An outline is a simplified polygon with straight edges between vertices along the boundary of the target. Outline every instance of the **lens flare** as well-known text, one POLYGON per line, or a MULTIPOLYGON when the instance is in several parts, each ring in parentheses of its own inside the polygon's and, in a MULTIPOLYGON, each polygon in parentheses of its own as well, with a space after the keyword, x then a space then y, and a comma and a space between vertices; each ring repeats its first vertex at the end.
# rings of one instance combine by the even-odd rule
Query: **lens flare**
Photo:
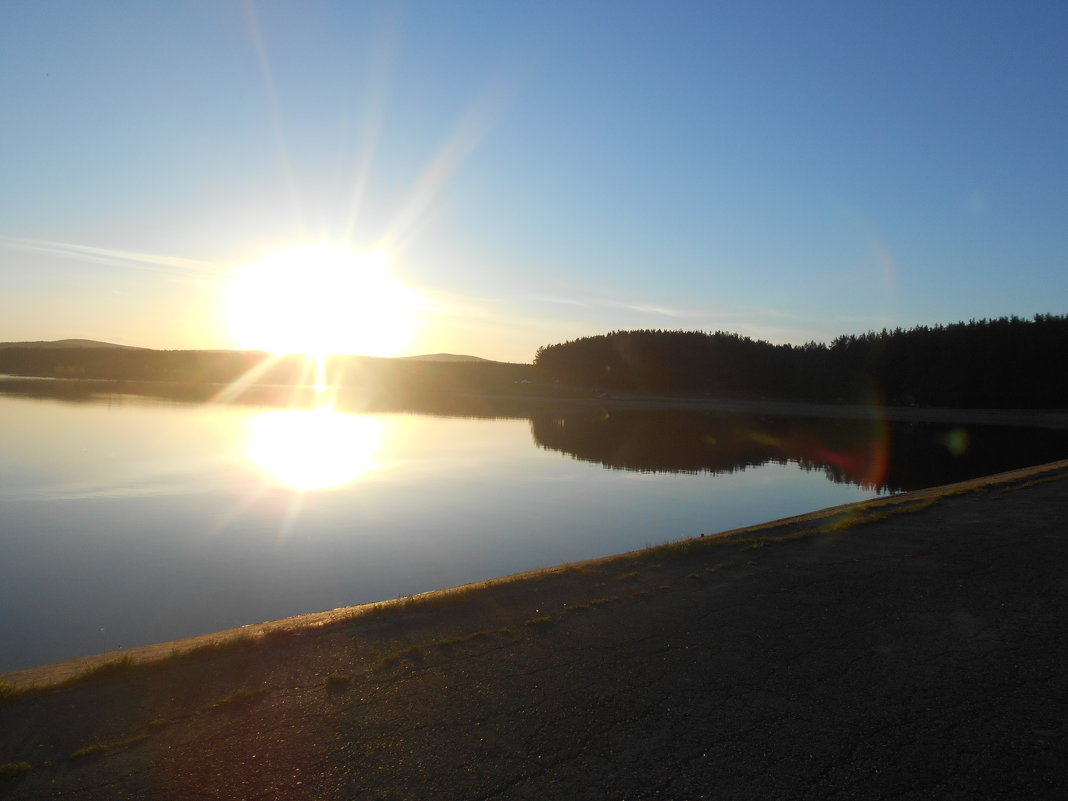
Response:
POLYGON ((967 429, 958 426, 953 428, 944 435, 941 440, 942 443, 953 456, 962 456, 968 449, 970 444, 970 437, 967 429))

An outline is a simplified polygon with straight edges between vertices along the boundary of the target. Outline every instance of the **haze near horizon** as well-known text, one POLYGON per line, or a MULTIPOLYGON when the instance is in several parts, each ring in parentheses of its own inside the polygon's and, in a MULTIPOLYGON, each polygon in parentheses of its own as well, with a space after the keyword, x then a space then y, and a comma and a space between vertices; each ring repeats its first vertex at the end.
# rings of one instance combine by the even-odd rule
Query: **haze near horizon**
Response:
POLYGON ((0 287, 0 341, 90 339, 156 348, 242 348, 393 356, 445 352, 528 363, 539 346, 620 328, 727 330, 775 342, 826 341, 840 334, 1008 315, 1063 313, 1068 290, 1068 151, 1068 10, 1061 3, 626 3, 193 2, 149 4, 48 0, 9 7, 0 37, 0 82, 9 112, 0 133, 0 287))

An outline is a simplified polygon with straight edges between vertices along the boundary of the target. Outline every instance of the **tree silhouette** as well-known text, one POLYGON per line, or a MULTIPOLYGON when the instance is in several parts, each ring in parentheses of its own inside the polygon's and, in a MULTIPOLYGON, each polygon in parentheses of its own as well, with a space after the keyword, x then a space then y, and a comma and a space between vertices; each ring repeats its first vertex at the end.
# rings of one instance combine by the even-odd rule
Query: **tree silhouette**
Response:
POLYGON ((732 333, 649 330, 617 331, 538 348, 534 361, 536 374, 542 381, 591 387, 606 391, 650 393, 701 393, 724 397, 765 397, 831 401, 869 401, 874 393, 890 403, 957 407, 1030 408, 1067 406, 1068 398, 1068 316, 1047 314, 1028 320, 1010 317, 931 327, 926 326, 838 336, 830 344, 778 345, 732 333))

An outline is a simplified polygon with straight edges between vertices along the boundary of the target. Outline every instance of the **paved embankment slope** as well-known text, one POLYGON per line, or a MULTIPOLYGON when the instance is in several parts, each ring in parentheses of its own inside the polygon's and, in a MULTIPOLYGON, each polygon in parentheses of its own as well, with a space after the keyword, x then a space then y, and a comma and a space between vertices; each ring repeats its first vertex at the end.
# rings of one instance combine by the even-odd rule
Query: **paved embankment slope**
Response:
MULTIPOLYGON (((282 626, 255 640, 237 638, 144 665, 122 666, 51 690, 12 694, 0 711, 0 797, 101 799, 288 798, 340 799, 1055 798, 1066 797, 1068 608, 1068 462, 832 511, 678 546, 577 565, 362 613, 338 613, 282 626)), ((171 645, 134 656, 169 654, 171 645)))

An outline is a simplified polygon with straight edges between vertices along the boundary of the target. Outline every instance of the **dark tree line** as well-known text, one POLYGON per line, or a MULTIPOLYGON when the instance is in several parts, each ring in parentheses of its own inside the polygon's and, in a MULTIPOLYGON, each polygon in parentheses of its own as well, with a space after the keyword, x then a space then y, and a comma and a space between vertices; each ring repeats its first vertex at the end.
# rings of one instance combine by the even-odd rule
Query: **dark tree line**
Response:
POLYGON ((649 330, 618 331, 539 348, 533 362, 539 380, 626 392, 702 394, 724 397, 761 397, 823 401, 870 401, 874 395, 888 403, 975 408, 1056 408, 1068 406, 1068 315, 1039 315, 1030 320, 1013 317, 840 336, 829 344, 777 345, 732 333, 649 330))

